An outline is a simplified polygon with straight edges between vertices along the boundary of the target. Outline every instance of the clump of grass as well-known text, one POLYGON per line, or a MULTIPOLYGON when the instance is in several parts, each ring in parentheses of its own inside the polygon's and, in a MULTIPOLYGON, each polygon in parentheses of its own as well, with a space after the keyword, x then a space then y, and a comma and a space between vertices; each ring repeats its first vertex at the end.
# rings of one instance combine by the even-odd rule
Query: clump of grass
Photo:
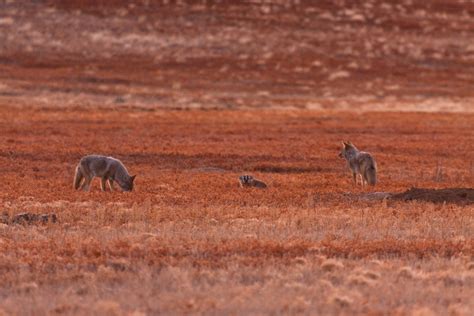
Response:
POLYGON ((367 270, 363 272, 363 275, 368 278, 372 280, 376 280, 380 279, 381 275, 375 271, 367 270))
POLYGON ((363 275, 351 275, 348 279, 348 284, 351 285, 365 286, 369 286, 373 285, 374 281, 373 280, 368 278, 363 275))
POLYGON ((410 279, 414 279, 417 277, 417 273, 410 267, 408 266, 407 266, 400 268, 398 271, 398 276, 403 278, 410 279))
POLYGON ((308 264, 308 260, 304 257, 303 257, 299 256, 301 257, 297 257, 294 259, 294 263, 300 265, 304 265, 308 264))
POLYGON ((341 308, 347 308, 353 304, 354 303, 353 299, 348 296, 339 294, 333 294, 335 295, 331 296, 329 300, 330 304, 336 305, 337 306, 341 308))
POLYGON ((323 261, 321 265, 321 269, 325 272, 331 272, 339 269, 343 269, 344 267, 344 265, 340 261, 333 259, 328 259, 324 261, 323 261))

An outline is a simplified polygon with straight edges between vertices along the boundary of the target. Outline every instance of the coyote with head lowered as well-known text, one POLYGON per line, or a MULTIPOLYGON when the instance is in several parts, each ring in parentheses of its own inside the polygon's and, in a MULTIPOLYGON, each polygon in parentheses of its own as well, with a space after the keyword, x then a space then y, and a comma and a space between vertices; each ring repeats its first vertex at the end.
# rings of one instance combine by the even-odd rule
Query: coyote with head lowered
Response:
POLYGON ((360 151, 350 142, 344 142, 343 140, 342 145, 343 143, 342 149, 339 155, 340 158, 343 158, 347 161, 348 165, 352 172, 353 179, 353 183, 357 185, 357 175, 360 175, 361 183, 362 187, 367 183, 373 186, 377 183, 377 165, 374 158, 370 154, 366 152, 360 151))
POLYGON ((108 182, 111 191, 114 191, 114 182, 117 182, 120 188, 124 191, 133 191, 133 183, 136 176, 130 176, 127 170, 120 160, 110 157, 98 155, 89 155, 82 158, 76 168, 73 186, 76 190, 80 188, 85 191, 89 191, 90 185, 93 178, 97 177, 101 178, 101 190, 106 191, 106 182, 108 182))

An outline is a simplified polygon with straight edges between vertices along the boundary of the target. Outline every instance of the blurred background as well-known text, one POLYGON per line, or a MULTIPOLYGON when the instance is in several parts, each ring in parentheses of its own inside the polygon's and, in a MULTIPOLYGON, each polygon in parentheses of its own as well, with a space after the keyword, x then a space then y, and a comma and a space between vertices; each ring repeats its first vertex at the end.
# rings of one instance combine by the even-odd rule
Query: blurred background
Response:
POLYGON ((392 0, 319 0, 179 1, 67 0, 0 0, 0 105, 79 106, 162 108, 294 108, 350 110, 453 111, 474 111, 472 104, 474 76, 474 1, 466 0, 392 0))

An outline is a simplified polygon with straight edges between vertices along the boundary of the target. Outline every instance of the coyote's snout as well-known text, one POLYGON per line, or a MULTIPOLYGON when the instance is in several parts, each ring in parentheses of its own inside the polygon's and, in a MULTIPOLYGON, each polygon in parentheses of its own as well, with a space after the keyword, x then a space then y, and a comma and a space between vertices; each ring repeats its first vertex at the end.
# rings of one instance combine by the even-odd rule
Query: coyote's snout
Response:
POLYGON ((256 179, 249 175, 243 175, 239 177, 239 181, 240 187, 252 187, 263 188, 267 188, 267 185, 262 181, 256 179))
POLYGON ((348 165, 352 172, 354 184, 357 184, 357 174, 359 174, 361 179, 361 185, 363 186, 367 183, 371 185, 375 185, 377 181, 377 166, 374 158, 369 153, 360 151, 350 142, 342 142, 342 148, 339 157, 343 158, 347 161, 348 165))
POLYGON ((136 176, 130 176, 127 170, 120 160, 110 157, 98 155, 89 155, 82 158, 76 168, 73 186, 76 190, 80 188, 85 191, 89 190, 92 179, 95 177, 101 178, 101 190, 106 191, 106 182, 108 182, 111 191, 114 191, 114 182, 117 182, 120 187, 123 191, 133 191, 134 180, 136 176))

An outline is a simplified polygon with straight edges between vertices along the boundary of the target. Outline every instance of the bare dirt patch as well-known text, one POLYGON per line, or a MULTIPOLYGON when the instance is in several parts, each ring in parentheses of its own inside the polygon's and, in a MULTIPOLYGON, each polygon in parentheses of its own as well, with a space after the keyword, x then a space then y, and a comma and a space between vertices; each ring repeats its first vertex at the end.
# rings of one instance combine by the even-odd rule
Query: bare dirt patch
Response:
POLYGON ((416 200, 419 201, 424 201, 436 203, 445 203, 470 204, 474 204, 474 189, 464 188, 456 188, 434 189, 415 188, 411 188, 405 192, 391 195, 390 198, 395 200, 410 201, 416 200))

